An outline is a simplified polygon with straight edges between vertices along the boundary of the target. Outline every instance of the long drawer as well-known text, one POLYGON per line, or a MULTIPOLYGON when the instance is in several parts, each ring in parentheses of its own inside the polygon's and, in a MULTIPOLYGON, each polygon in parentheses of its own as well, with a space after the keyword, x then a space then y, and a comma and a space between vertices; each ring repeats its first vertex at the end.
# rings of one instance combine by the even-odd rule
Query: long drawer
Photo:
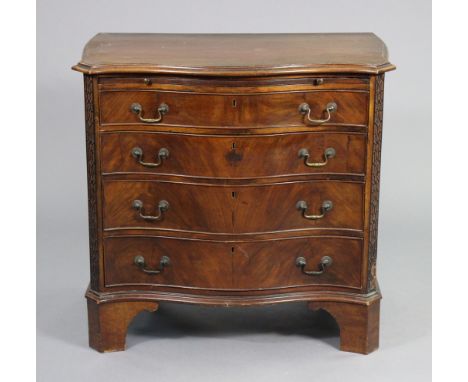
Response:
POLYGON ((338 91, 280 92, 264 94, 207 94, 203 93, 142 90, 131 90, 125 91, 100 91, 100 125, 113 124, 160 124, 178 126, 210 127, 239 127, 244 128, 301 126, 308 125, 312 127, 323 124, 342 124, 366 126, 368 121, 368 106, 369 96, 367 91, 338 91))
POLYGON ((325 237, 299 238, 283 240, 227 243, 167 238, 141 237, 111 237, 104 240, 105 256, 104 254, 105 282, 106 287, 131 286, 142 288, 154 286, 168 286, 194 288, 248 290, 287 288, 318 285, 327 285, 359 289, 361 285, 362 247, 362 239, 355 238, 325 237))
POLYGON ((322 133, 311 133, 244 136, 228 136, 158 133, 115 132, 102 134, 102 173, 143 173, 164 174, 218 178, 243 178, 270 177, 293 174, 327 173, 334 174, 365 174, 365 164, 366 140, 364 134, 322 133))
POLYGON ((105 180, 103 184, 104 196, 103 214, 105 230, 139 228, 150 228, 217 233, 247 233, 268 232, 301 229, 320 229, 325 228, 363 230, 363 200, 364 184, 357 182, 331 181, 318 181, 283 183, 268 185, 246 185, 242 186, 176 183, 157 180, 151 181, 105 180))

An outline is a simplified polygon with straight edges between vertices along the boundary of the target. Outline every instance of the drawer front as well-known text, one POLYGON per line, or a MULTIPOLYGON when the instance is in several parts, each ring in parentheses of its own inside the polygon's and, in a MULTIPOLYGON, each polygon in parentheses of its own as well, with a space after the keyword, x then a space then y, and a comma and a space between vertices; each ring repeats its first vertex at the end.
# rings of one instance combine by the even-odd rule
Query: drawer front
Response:
POLYGON ((334 102, 337 106, 336 111, 331 112, 328 124, 334 124, 367 125, 368 115, 368 93, 364 91, 329 91, 278 93, 242 95, 230 94, 210 94, 149 91, 100 91, 100 120, 102 125, 109 124, 138 124, 143 123, 139 117, 157 119, 162 115, 157 110, 163 103, 168 106, 167 112, 163 114, 159 124, 180 126, 221 127, 269 127, 318 125, 307 121, 307 116, 299 111, 300 104, 307 103, 310 109, 310 119, 315 120, 322 120, 327 118, 327 105, 334 102), (141 111, 139 116, 135 109, 130 108, 134 104, 139 104, 141 111))
POLYGON ((234 276, 234 289, 240 289, 275 288, 314 285, 328 285, 350 287, 359 289, 361 285, 362 247, 362 239, 354 239, 330 237, 294 239, 263 242, 243 243, 235 247, 234 276))
POLYGON ((362 240, 330 237, 309 238, 256 242, 242 242, 233 244, 180 239, 141 237, 114 237, 105 239, 104 261, 105 271, 105 283, 107 287, 128 286, 132 285, 141 287, 164 286, 211 289, 254 290, 328 285, 333 286, 359 289, 361 285, 362 247, 362 240), (325 266, 323 258, 329 259, 325 266))
POLYGON ((104 182, 104 229, 150 228, 222 233, 248 233, 320 228, 363 230, 363 184, 359 183, 335 181, 322 181, 287 183, 259 186, 236 186, 185 184, 157 181, 131 181, 113 180, 104 182))
POLYGON ((104 242, 104 252, 105 282, 106 286, 133 285, 167 285, 206 288, 224 289, 232 287, 232 282, 230 278, 232 266, 230 253, 226 249, 226 245, 221 243, 209 243, 197 241, 157 238, 106 238, 104 242), (137 265, 134 259, 140 255, 145 263, 137 265), (165 255, 169 259, 169 263, 161 266, 161 261, 165 255), (147 273, 158 269, 162 269, 161 273, 147 273))
POLYGON ((207 136, 158 133, 104 133, 102 137, 102 172, 107 173, 147 173, 222 178, 244 178, 267 177, 296 174, 327 173, 344 174, 363 174, 365 170, 365 157, 366 147, 365 136, 361 134, 327 133, 309 133, 243 137, 239 136, 207 136))

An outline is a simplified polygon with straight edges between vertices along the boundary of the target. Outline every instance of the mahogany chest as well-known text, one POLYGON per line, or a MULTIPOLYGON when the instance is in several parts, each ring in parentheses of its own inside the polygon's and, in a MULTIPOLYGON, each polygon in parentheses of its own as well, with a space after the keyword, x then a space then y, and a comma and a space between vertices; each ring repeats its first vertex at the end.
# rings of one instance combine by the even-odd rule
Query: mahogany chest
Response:
POLYGON ((85 114, 88 181, 91 282, 87 292, 90 346, 99 351, 124 350, 127 325, 141 310, 155 311, 161 301, 231 307, 303 301, 311 309, 327 309, 340 326, 341 350, 368 353, 378 348, 380 292, 376 280, 377 230, 383 106, 384 73, 396 67, 389 63, 385 44, 372 33, 351 34, 270 34, 256 35, 98 34, 86 44, 81 61, 73 68, 84 74, 85 114))

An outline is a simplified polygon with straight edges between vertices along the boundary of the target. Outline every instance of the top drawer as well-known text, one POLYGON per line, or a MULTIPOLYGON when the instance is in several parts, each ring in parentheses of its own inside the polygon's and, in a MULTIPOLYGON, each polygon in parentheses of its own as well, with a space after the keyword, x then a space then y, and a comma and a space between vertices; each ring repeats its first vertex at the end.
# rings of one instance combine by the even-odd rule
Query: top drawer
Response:
POLYGON ((195 127, 229 127, 250 128, 273 127, 296 127, 328 125, 339 125, 368 126, 368 92, 364 90, 326 90, 259 93, 206 93, 158 90, 101 90, 100 95, 100 125, 115 124, 127 125, 138 124, 195 127))

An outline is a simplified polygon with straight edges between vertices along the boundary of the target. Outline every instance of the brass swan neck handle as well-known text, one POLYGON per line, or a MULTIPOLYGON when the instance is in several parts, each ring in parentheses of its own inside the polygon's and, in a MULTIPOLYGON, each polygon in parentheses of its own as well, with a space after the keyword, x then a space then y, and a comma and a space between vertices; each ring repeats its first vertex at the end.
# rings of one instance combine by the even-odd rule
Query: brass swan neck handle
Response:
POLYGON ((137 255, 134 259, 134 264, 144 272, 148 274, 152 274, 153 275, 159 274, 163 272, 165 267, 169 265, 170 265, 170 258, 167 256, 162 256, 159 263, 159 268, 157 269, 152 269, 148 268, 145 262, 145 258, 141 255, 137 255))
POLYGON ((296 258, 296 266, 301 268, 301 271, 305 274, 311 276, 315 276, 323 274, 332 264, 333 262, 332 258, 329 256, 323 256, 318 266, 320 270, 316 271, 309 271, 305 270, 306 265, 307 267, 307 262, 305 258, 304 257, 300 257, 296 258))
POLYGON ((165 148, 161 148, 158 153, 157 158, 158 158, 157 162, 151 163, 153 162, 147 162, 143 161, 143 152, 142 148, 138 147, 134 147, 131 151, 131 155, 135 158, 138 163, 146 167, 152 167, 152 168, 161 166, 164 160, 165 160, 170 157, 169 156, 169 150, 165 148))
POLYGON ((157 221, 162 220, 165 211, 166 212, 169 208, 169 203, 165 200, 161 200, 158 204, 158 206, 159 214, 155 216, 147 215, 145 215, 143 202, 140 200, 134 200, 132 203, 132 207, 136 210, 141 218, 148 221, 157 221))
POLYGON ((143 109, 140 103, 133 103, 130 107, 131 112, 137 115, 140 121, 144 122, 145 123, 157 123, 162 121, 164 115, 168 113, 169 111, 169 107, 166 103, 161 103, 157 109, 158 114, 158 118, 144 118, 143 115, 143 109))
POLYGON ((338 108, 337 104, 335 102, 331 102, 326 105, 325 111, 327 115, 325 119, 312 119, 310 113, 311 115, 311 109, 308 103, 302 103, 299 107, 299 112, 304 115, 306 115, 307 120, 311 123, 316 125, 325 123, 330 121, 332 113, 336 112, 338 108))
POLYGON ((307 214, 308 205, 305 201, 301 200, 296 203, 296 208, 300 211, 301 211, 304 218, 310 220, 316 220, 324 218, 327 213, 333 209, 333 204, 331 201, 327 200, 324 201, 321 206, 321 213, 319 214, 307 214))
POLYGON ((332 147, 330 147, 325 149, 323 154, 324 160, 321 162, 309 162, 309 158, 310 156, 309 151, 305 148, 300 149, 298 153, 298 157, 302 159, 304 159, 304 164, 309 167, 322 167, 326 165, 327 165, 328 161, 330 158, 334 158, 336 155, 336 150, 332 147))

